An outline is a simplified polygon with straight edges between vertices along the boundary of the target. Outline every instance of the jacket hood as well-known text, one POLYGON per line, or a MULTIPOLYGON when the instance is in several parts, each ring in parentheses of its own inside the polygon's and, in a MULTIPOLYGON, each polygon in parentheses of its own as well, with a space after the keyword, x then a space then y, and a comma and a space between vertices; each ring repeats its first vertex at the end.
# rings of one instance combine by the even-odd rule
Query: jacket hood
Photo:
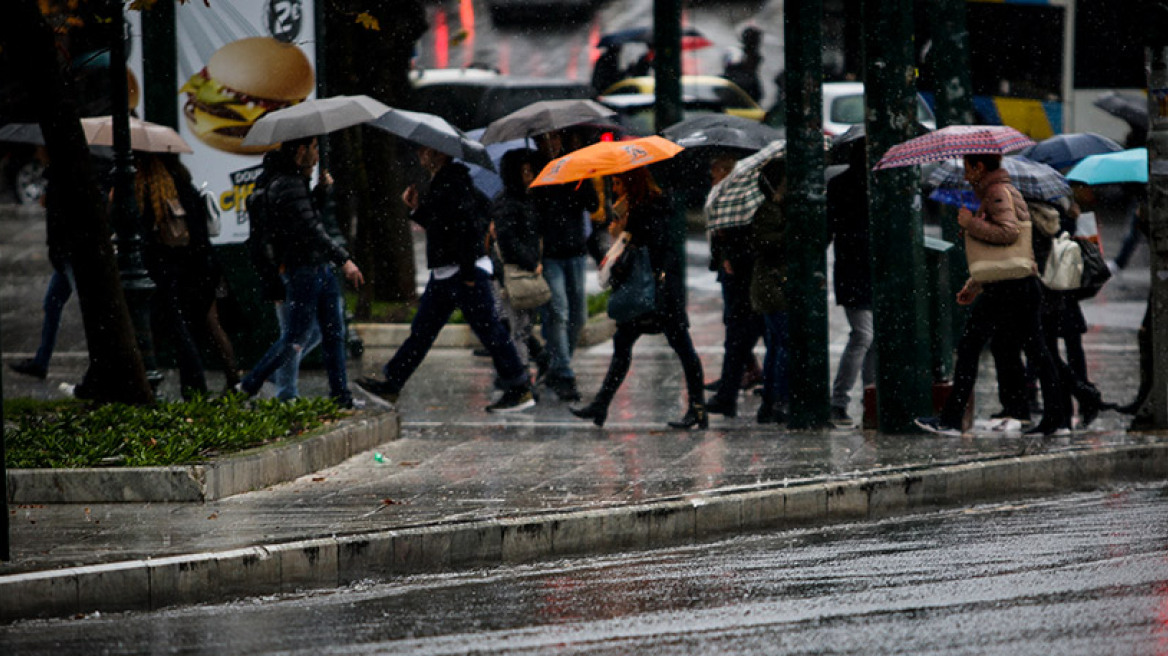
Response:
POLYGON ((1010 177, 1005 168, 999 168, 998 170, 987 172, 983 178, 973 185, 974 190, 979 199, 983 197, 986 190, 995 185, 1004 183, 1007 184, 1011 183, 1010 177))

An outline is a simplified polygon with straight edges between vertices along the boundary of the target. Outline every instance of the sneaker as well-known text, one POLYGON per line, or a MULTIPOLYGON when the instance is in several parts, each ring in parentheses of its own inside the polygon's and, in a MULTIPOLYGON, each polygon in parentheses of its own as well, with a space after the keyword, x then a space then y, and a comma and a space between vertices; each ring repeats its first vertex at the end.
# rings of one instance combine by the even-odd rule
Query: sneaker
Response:
POLYGON ((944 424, 939 417, 925 417, 923 418, 918 418, 914 420, 915 425, 924 430, 931 433, 951 437, 959 437, 962 433, 960 428, 949 426, 944 424))
POLYGON ((47 368, 38 366, 32 359, 27 359, 19 362, 9 364, 10 369, 18 373, 36 378, 42 380, 46 378, 47 374, 47 368))
POLYGON ((583 400, 577 388, 575 379, 564 378, 562 379, 557 379, 548 383, 559 399, 565 402, 574 402, 583 400))
POLYGON ((364 400, 355 398, 349 395, 348 397, 336 399, 336 402, 339 407, 343 409, 356 410, 360 410, 366 407, 366 404, 364 400))
POLYGON ((849 428, 854 426, 854 423, 852 419, 848 414, 845 408, 832 405, 831 410, 830 420, 835 427, 842 428, 849 428))
POLYGON ((492 413, 509 413, 518 412, 532 407, 536 405, 530 386, 526 386, 516 387, 505 391, 498 401, 486 407, 486 411, 492 413))
POLYGON ((363 377, 356 380, 355 383, 361 390, 391 405, 396 404, 399 394, 397 390, 393 390, 386 381, 377 379, 372 377, 363 377))

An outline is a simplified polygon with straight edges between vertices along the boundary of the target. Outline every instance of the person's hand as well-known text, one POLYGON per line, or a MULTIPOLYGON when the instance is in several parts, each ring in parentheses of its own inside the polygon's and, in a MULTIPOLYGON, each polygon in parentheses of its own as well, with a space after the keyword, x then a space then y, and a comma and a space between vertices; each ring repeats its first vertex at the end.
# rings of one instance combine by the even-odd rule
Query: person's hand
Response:
POLYGON ((355 263, 351 260, 346 260, 342 267, 342 272, 345 278, 355 287, 359 288, 364 282, 363 275, 355 263))
POLYGON ((981 290, 981 284, 971 279, 965 283, 962 289, 958 292, 956 300, 958 304, 964 306, 972 304, 981 290))
POLYGON ((466 280, 462 282, 469 288, 473 288, 475 285, 475 281, 473 280, 466 280))
POLYGON ((401 197, 403 202, 410 211, 416 210, 419 204, 418 191, 416 185, 409 185, 404 191, 401 197))
POLYGON ((722 270, 728 275, 735 275, 731 264, 729 260, 724 260, 722 263, 722 270))
POLYGON ((543 267, 542 262, 536 265, 535 272, 538 276, 543 274, 543 267))
POLYGON ((963 207, 958 210, 957 219, 958 225, 962 228, 967 228, 973 217, 973 213, 967 208, 963 207))
POLYGON ((321 171, 319 178, 319 183, 326 186, 330 186, 334 183, 334 179, 331 175, 327 169, 321 171))

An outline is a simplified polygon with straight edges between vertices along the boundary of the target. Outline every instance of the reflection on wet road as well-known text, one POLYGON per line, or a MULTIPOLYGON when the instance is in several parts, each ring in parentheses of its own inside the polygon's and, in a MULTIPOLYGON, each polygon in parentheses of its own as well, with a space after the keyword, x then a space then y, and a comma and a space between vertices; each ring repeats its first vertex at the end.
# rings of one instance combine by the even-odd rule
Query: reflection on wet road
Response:
POLYGON ((0 653, 257 653, 342 654, 365 653, 463 654, 482 653, 629 654, 933 653, 1168 654, 1168 489, 1142 488, 937 513, 884 521, 741 537, 704 545, 366 583, 339 592, 285 596, 191 609, 15 624, 0 632, 0 653))

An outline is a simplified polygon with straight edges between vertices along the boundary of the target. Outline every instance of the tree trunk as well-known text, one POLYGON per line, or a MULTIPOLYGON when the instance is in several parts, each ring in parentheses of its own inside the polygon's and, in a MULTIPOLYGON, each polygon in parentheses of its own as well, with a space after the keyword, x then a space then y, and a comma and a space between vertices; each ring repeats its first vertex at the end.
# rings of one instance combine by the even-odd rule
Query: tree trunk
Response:
POLYGON ((85 382, 98 402, 151 403, 153 396, 137 345, 121 284, 111 240, 105 201, 102 197, 91 164, 90 156, 64 63, 59 61, 52 31, 39 10, 37 0, 15 0, 7 5, 4 20, 0 22, 0 44, 12 60, 23 63, 10 69, 27 88, 37 90, 32 97, 50 159, 60 210, 47 215, 47 231, 65 237, 75 274, 90 362, 85 382))

